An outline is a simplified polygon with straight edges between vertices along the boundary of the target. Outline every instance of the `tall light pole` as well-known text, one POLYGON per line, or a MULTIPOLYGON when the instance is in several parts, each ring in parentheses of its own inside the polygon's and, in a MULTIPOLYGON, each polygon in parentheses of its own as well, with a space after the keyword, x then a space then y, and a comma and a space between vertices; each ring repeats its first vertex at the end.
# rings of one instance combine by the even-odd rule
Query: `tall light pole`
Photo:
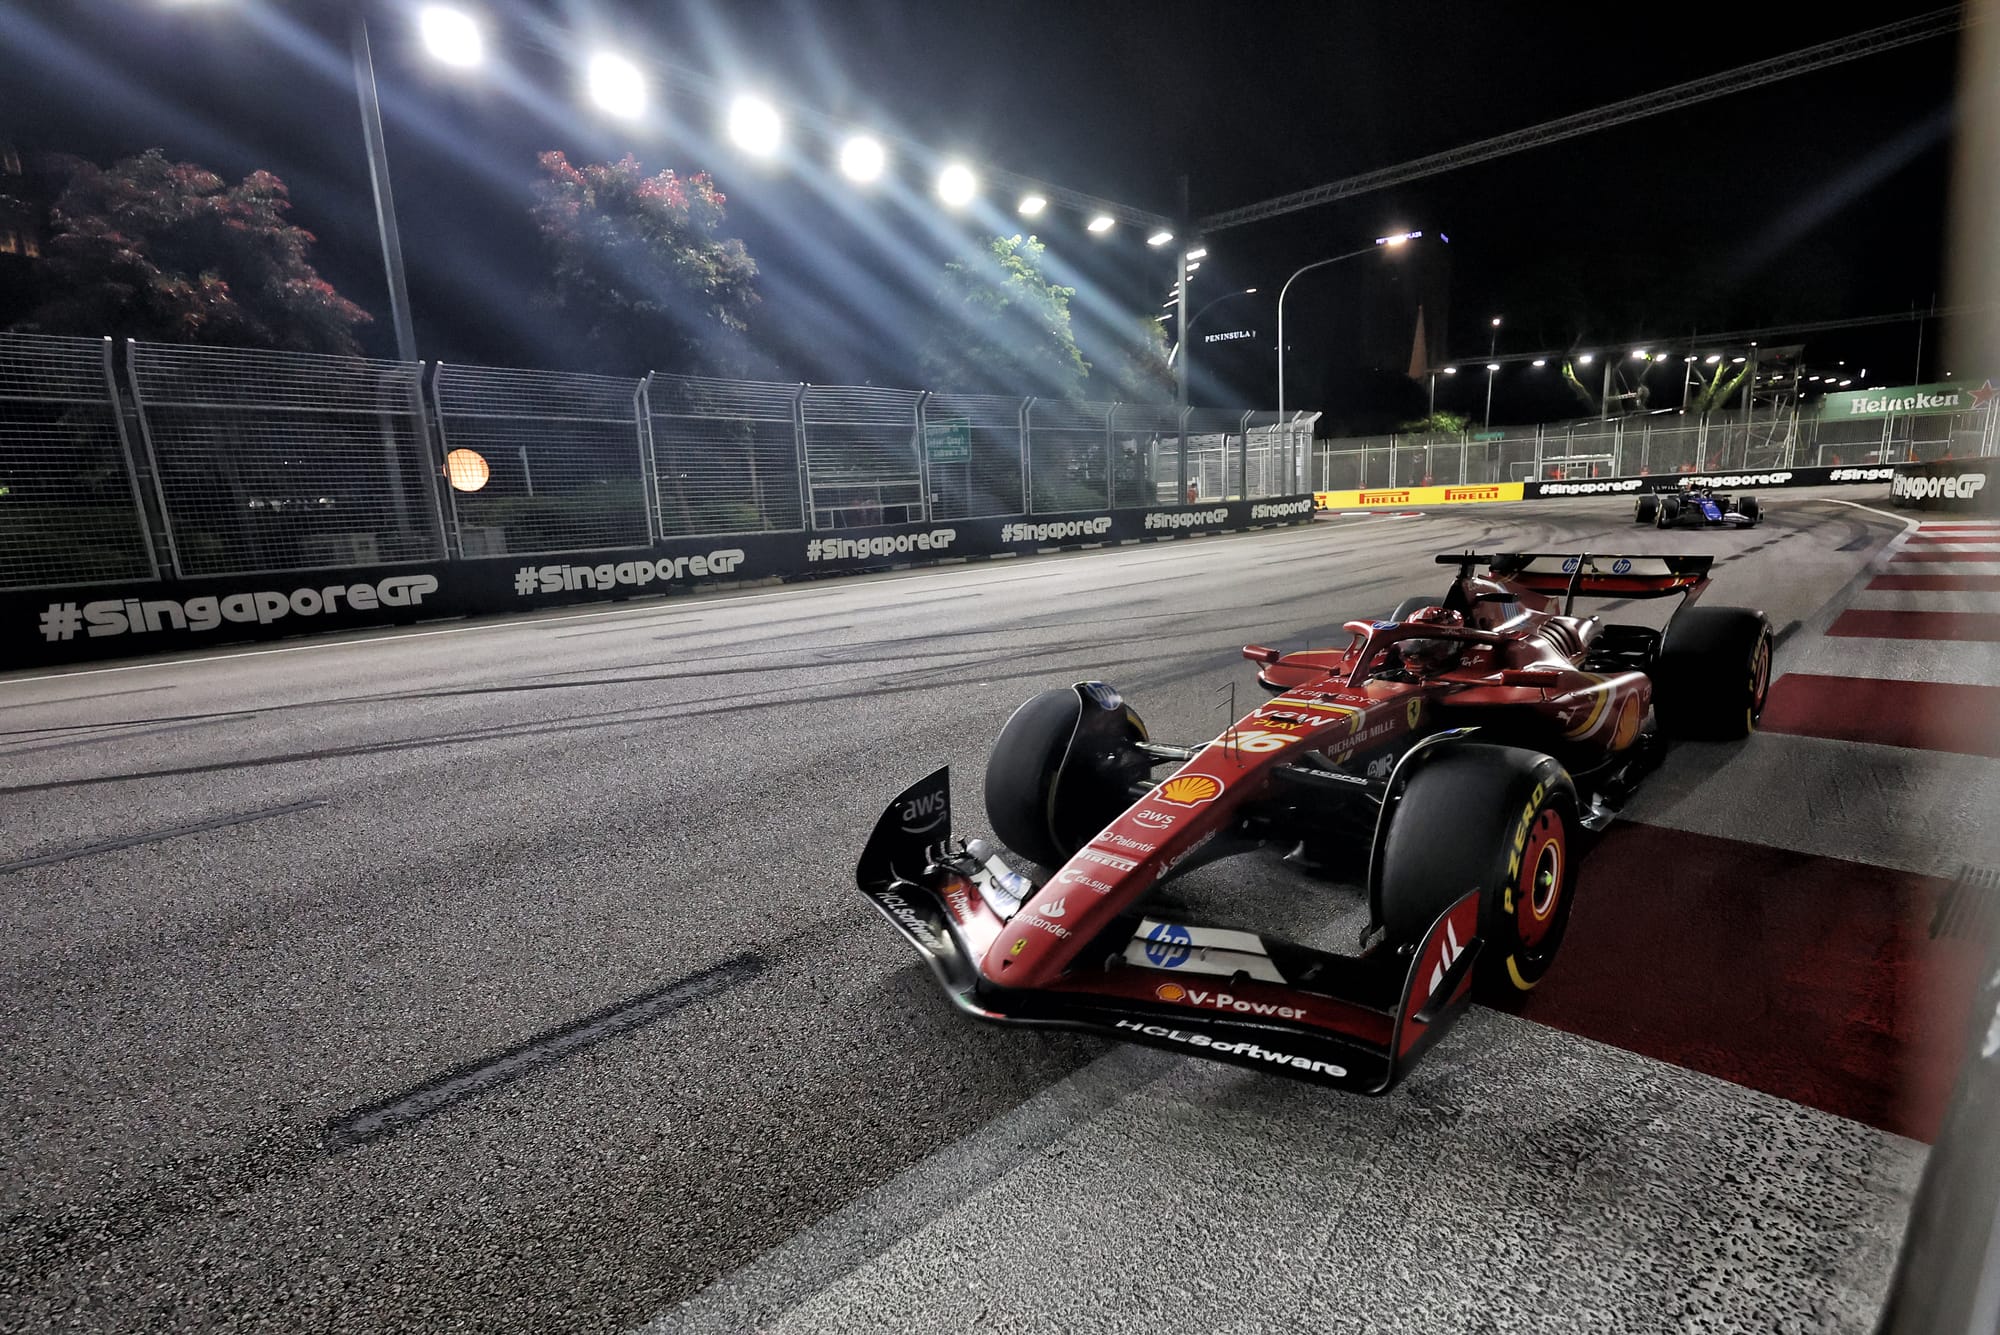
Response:
POLYGON ((1489 344, 1489 363, 1487 364, 1488 378, 1484 419, 1484 426, 1489 430, 1491 423, 1491 413, 1494 379, 1499 368, 1495 358, 1497 354, 1497 334, 1502 322, 1502 317, 1496 316, 1491 319, 1491 334, 1489 344))
POLYGON ((1281 288, 1277 305, 1278 347, 1278 373, 1277 412, 1281 425, 1285 420, 1285 371, 1284 298, 1292 283, 1309 271, 1371 253, 1379 247, 1396 248, 1420 236, 1421 232, 1405 232, 1379 238, 1369 247, 1359 249, 1305 265, 1293 273, 1281 288))
POLYGON ((398 360, 412 363, 418 359, 402 254, 391 189, 378 94, 367 26, 359 9, 351 19, 352 62, 384 261, 398 360))

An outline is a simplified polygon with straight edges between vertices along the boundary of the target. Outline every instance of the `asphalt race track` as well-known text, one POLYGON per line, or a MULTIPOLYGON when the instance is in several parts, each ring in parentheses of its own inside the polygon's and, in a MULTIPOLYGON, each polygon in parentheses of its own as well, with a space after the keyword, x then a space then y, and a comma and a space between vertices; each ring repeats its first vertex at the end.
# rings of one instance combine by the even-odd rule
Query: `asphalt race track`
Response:
MULTIPOLYGON (((5 930, 0 1329, 23 1330, 1123 1331, 1868 1330, 1956 1065, 1978 942, 1939 913, 1996 854, 1999 545, 1958 529, 1921 534, 1846 492, 1773 494, 1755 532, 1658 534, 1629 524, 1629 501, 1589 500, 1326 520, 1301 528, 256 648, 0 682, 0 894, 5 930), (1682 747, 1588 860, 1563 960, 1517 1016, 1478 1009, 1394 1096, 1374 1101, 1075 1036, 979 1028, 951 1013, 905 945, 851 887, 858 844, 888 795, 941 759, 952 763, 962 826, 978 805, 985 745, 1020 698, 1083 677, 1117 683, 1163 740, 1205 740, 1257 694, 1240 644, 1339 644, 1339 624, 1444 582, 1433 552, 1464 549, 1722 552, 1712 602, 1761 605, 1783 633, 1768 728, 1745 744, 1682 747)), ((1319 943, 1352 945, 1359 898, 1255 856, 1202 869, 1184 893, 1319 943)))

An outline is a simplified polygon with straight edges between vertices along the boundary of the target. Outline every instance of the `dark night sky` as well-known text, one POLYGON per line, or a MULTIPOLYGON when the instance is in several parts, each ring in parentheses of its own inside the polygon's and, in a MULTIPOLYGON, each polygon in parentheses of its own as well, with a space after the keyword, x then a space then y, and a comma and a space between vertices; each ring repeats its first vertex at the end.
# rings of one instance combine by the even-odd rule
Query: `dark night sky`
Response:
MULTIPOLYGON (((1166 212, 1187 172, 1197 214, 1255 201, 1821 41, 1847 30, 1829 11, 1598 6, 989 0, 976 6, 896 0, 484 3, 499 68, 447 77, 416 51, 404 3, 371 3, 394 179, 424 356, 520 365, 564 365, 561 346, 532 302, 540 259, 524 214, 538 150, 560 146, 575 160, 635 151, 648 166, 711 170, 731 200, 731 224, 764 268, 756 333, 768 373, 794 379, 916 384, 913 344, 938 266, 977 223, 942 220, 921 170, 904 155, 901 186, 861 198, 828 172, 819 138, 794 126, 791 164, 751 165, 715 139, 716 110, 683 86, 645 127, 613 126, 582 109, 568 47, 584 35, 977 161, 1166 212)), ((1451 233, 1453 356, 1483 352, 1486 316, 1507 316, 1501 350, 1603 345, 1653 334, 1831 318, 1923 306, 1939 291, 1956 42, 1936 39, 1761 89, 1213 238, 1195 300, 1250 283, 1272 290, 1290 269, 1402 226, 1451 233)), ((392 348, 342 24, 334 6, 257 0, 30 0, 0 9, 0 133, 26 149, 108 158, 155 145, 233 176, 268 167, 287 180, 325 276, 379 317, 366 336, 371 352, 392 348)), ((1174 263, 1124 227, 1107 243, 1084 237, 1080 218, 1060 215, 1036 227, 1073 283, 1088 355, 1104 328, 1156 310, 1174 263)), ((1352 279, 1336 270, 1302 282, 1288 306, 1294 370, 1310 395, 1352 279)), ((1813 357, 1911 356, 1911 326, 1814 341, 1813 357)), ((1870 8, 1868 25, 1923 10, 1870 8)), ((1268 407, 1270 384, 1242 387, 1268 407)))

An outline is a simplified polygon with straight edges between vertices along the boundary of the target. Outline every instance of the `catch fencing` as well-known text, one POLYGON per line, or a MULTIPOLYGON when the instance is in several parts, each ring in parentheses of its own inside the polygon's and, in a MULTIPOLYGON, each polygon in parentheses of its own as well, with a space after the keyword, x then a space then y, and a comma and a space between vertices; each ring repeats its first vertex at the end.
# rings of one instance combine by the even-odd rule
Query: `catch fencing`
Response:
POLYGON ((1317 441, 1313 471, 1315 490, 1330 491, 1422 485, 1455 485, 1819 466, 1862 466, 1978 456, 1993 451, 1993 412, 1977 410, 1958 414, 1913 414, 1856 421, 1822 420, 1810 411, 1746 419, 1739 413, 1693 421, 1685 417, 1596 419, 1457 435, 1394 435, 1317 441))
POLYGON ((0 590, 399 565, 450 559, 616 551, 670 539, 800 533, 1300 495, 1310 489, 1312 414, 1234 413, 1160 406, 649 375, 644 379, 232 349, 0 334, 0 590))

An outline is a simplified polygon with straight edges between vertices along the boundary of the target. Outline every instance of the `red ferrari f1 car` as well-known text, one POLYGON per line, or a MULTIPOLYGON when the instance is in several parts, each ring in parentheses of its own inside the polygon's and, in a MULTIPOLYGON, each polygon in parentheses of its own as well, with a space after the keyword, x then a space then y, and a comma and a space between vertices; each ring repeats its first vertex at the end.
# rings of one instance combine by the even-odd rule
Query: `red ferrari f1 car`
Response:
POLYGON ((1761 611, 1693 605, 1708 585, 1712 557, 1519 554, 1438 556, 1458 570, 1443 598, 1412 597, 1388 619, 1347 622, 1345 648, 1291 653, 1247 645, 1270 699, 1211 740, 1189 747, 1158 744, 1115 689, 1093 681, 1030 698, 1002 728, 985 773, 986 814, 999 841, 955 837, 948 770, 941 768, 900 793, 875 826, 858 863, 859 888, 923 955, 954 1005, 985 1021, 1076 1028, 1373 1094, 1385 1093, 1452 1024, 1476 990, 1499 995, 1531 989, 1549 970, 1567 928, 1581 835, 1604 828, 1672 738, 1737 739, 1753 730, 1768 693, 1773 635, 1761 611), (1177 920, 1148 907, 1162 886, 1191 867, 1265 845, 1365 884, 1370 918, 1356 955, 1329 953, 1237 928, 1177 920), (1579 598, 1681 598, 1663 631, 1576 614, 1579 598))

